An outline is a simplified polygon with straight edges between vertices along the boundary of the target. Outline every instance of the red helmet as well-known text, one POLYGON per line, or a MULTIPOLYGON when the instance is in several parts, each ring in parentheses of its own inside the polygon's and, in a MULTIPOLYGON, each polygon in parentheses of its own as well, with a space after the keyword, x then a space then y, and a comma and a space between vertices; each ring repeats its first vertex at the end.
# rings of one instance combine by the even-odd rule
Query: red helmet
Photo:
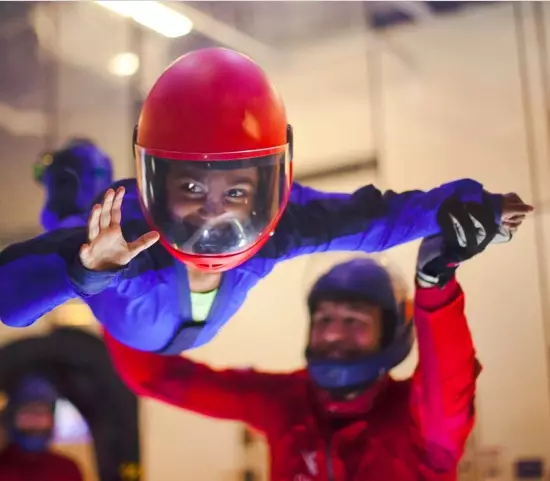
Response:
POLYGON ((292 180, 291 158, 292 134, 282 101, 262 69, 249 58, 239 53, 224 48, 212 48, 192 52, 179 58, 164 71, 145 99, 135 134, 135 151, 141 200, 146 217, 153 228, 159 232, 163 245, 179 260, 205 271, 223 271, 239 265, 254 255, 265 243, 275 228, 287 204, 292 180))

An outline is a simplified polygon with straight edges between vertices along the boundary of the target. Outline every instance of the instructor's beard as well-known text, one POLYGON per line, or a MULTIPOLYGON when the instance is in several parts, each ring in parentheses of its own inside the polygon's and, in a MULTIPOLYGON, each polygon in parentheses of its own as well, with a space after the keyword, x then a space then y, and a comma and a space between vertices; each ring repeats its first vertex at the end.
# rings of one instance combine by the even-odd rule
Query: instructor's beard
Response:
POLYGON ((361 358, 371 353, 372 352, 354 347, 350 347, 341 342, 335 342, 331 343, 327 343, 321 346, 314 348, 308 347, 306 351, 306 355, 308 359, 327 359, 347 361, 353 361, 361 358))

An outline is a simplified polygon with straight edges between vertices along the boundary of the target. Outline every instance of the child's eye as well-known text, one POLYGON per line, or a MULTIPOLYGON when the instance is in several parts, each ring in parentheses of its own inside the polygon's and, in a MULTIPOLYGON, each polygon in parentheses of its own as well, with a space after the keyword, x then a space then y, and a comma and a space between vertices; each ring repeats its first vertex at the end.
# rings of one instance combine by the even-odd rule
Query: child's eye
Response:
POLYGON ((189 193, 196 194, 201 194, 205 192, 205 189, 199 184, 192 182, 185 182, 181 184, 181 189, 189 193))
POLYGON ((227 196, 234 198, 239 198, 244 197, 247 195, 247 191, 243 189, 237 188, 233 188, 235 189, 231 189, 227 192, 227 196))

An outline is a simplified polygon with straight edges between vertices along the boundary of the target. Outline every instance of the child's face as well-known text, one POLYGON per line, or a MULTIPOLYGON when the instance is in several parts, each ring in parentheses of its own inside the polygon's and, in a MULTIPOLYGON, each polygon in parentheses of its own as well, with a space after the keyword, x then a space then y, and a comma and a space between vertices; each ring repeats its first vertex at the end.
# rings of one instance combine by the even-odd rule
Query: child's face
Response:
POLYGON ((240 169, 216 171, 198 168, 182 163, 171 163, 166 182, 166 190, 169 210, 174 219, 184 220, 192 225, 199 226, 204 225, 205 221, 230 213, 234 219, 245 220, 249 218, 254 208, 254 201, 258 187, 259 180, 257 167, 249 167, 240 169))

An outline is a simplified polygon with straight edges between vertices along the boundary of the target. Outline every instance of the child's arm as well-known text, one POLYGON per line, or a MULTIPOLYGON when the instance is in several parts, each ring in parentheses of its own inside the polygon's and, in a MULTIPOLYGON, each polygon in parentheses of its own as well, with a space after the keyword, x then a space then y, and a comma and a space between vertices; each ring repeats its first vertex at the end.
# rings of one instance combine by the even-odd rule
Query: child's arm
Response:
MULTIPOLYGON (((0 252, 0 321, 11 327, 25 327, 32 324, 49 311, 71 299, 79 297, 68 275, 68 266, 78 255, 79 249, 86 240, 86 228, 57 230, 24 242, 12 245, 0 252)), ((96 272, 88 281, 88 288, 90 293, 98 292, 109 285, 117 274, 106 272, 96 272)))
MULTIPOLYGON (((90 271, 84 268, 78 260, 80 247, 88 241, 88 230, 85 223, 80 227, 58 229, 26 241, 9 246, 0 253, 0 321, 11 327, 27 327, 53 309, 71 299, 79 297, 86 298, 99 293, 109 286, 115 285, 124 268, 112 271, 90 271)), ((130 240, 136 239, 147 231, 148 227, 140 212, 135 181, 118 181, 115 186, 127 186, 129 194, 125 203, 125 212, 123 228, 125 237, 130 240)))
POLYGON ((502 196, 485 193, 482 185, 472 180, 465 179, 449 183, 428 191, 411 191, 398 194, 392 191, 382 192, 372 185, 363 187, 352 194, 325 193, 294 183, 289 204, 272 238, 261 252, 261 256, 281 260, 316 252, 335 251, 352 251, 375 252, 380 251, 421 238, 437 234, 440 230, 437 220, 437 213, 442 203, 451 196, 464 201, 481 201, 485 197, 492 206, 496 220, 500 221, 502 206, 502 196))

